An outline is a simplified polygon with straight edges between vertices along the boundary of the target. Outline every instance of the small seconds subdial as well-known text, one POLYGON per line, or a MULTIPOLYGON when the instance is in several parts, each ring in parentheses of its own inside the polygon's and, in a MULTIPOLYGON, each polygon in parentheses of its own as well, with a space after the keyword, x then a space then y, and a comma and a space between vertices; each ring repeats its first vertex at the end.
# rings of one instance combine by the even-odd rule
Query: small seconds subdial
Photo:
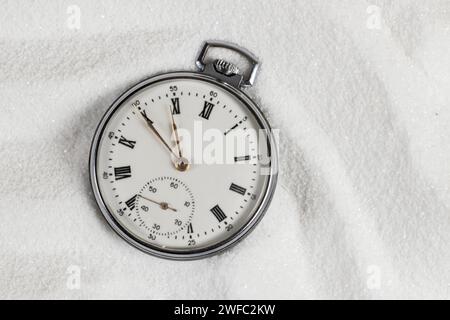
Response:
POLYGON ((184 230, 188 230, 192 228, 191 221, 195 212, 195 200, 192 192, 184 182, 177 178, 165 176, 150 179, 136 194, 135 205, 137 224, 148 232, 150 240, 155 240, 157 236, 164 236, 169 238, 184 230))

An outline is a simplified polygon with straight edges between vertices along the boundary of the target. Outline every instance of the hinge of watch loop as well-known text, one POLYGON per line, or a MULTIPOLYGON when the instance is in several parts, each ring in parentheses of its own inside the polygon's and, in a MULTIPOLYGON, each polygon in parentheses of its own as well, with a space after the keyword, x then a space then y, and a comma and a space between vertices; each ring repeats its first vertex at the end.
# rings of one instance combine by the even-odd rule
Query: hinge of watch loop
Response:
POLYGON ((199 70, 231 85, 237 88, 245 88, 253 86, 260 64, 258 61, 257 57, 247 50, 232 43, 221 41, 205 41, 196 61, 196 65, 199 70), (214 60, 213 62, 207 63, 205 62, 205 58, 209 49, 215 47, 228 49, 238 53, 245 57, 251 64, 251 72, 246 77, 242 74, 237 66, 225 60, 221 59, 214 60))

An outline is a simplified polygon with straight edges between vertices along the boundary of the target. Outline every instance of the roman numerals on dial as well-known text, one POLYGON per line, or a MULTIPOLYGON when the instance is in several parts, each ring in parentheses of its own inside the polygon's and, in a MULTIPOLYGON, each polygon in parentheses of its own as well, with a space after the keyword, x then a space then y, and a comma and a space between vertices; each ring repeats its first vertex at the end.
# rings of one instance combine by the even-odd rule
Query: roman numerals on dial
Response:
POLYGON ((230 186, 229 190, 230 190, 242 195, 245 195, 246 191, 246 189, 240 186, 233 183, 230 186))
POLYGON ((130 210, 134 210, 135 206, 136 199, 137 195, 134 195, 134 196, 125 202, 127 206, 130 210))
POLYGON ((221 222, 227 218, 225 217, 227 217, 223 211, 219 206, 218 204, 211 209, 210 210, 219 222, 221 222))
POLYGON ((118 142, 118 143, 130 148, 133 149, 136 144, 136 141, 129 140, 127 139, 123 136, 121 136, 118 142))
POLYGON ((131 167, 129 166, 125 166, 121 167, 118 167, 114 168, 114 173, 116 182, 118 180, 119 180, 132 177, 131 176, 131 167))
POLYGON ((178 97, 176 98, 171 98, 172 106, 172 114, 180 114, 180 108, 179 99, 178 97))
POLYGON ((208 120, 215 105, 207 101, 205 101, 204 104, 204 106, 200 114, 198 115, 201 117, 208 120))
POLYGON ((235 162, 246 161, 250 160, 250 157, 251 156, 248 155, 244 156, 234 157, 235 162))
POLYGON ((192 234, 194 232, 193 229, 192 223, 189 223, 188 227, 187 228, 187 232, 188 234, 192 234))

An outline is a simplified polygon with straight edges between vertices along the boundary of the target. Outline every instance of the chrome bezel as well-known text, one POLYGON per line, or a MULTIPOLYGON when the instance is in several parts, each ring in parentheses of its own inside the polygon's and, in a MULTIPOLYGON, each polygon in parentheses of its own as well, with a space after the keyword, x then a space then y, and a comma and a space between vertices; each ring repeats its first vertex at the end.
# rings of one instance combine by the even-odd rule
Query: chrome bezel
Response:
POLYGON ((255 102, 242 91, 222 81, 211 76, 198 72, 181 71, 161 74, 151 77, 136 84, 121 95, 110 107, 104 115, 97 128, 91 145, 89 165, 91 186, 97 203, 104 217, 115 232, 131 245, 146 253, 163 258, 175 260, 193 260, 208 257, 228 249, 249 234, 265 214, 270 203, 276 187, 278 166, 277 160, 277 150, 271 128, 266 119, 255 102), (212 246, 200 249, 194 249, 190 251, 170 250, 164 250, 145 242, 134 236, 119 223, 108 209, 104 202, 98 185, 97 176, 97 153, 102 134, 110 118, 130 96, 147 86, 171 79, 194 79, 212 83, 224 89, 233 94, 243 102, 255 116, 267 133, 268 145, 270 149, 271 161, 269 177, 264 196, 254 214, 244 226, 238 231, 228 238, 221 242, 212 246))

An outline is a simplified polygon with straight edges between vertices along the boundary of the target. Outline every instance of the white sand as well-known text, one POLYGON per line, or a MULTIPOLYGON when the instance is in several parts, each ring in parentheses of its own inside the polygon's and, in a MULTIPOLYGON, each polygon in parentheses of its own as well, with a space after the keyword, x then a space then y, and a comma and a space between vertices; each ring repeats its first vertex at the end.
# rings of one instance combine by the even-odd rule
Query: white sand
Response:
POLYGON ((450 298, 450 1, 266 1, 147 1, 76 1, 71 2, 4 2, 0 11, 0 82, 1 112, 0 123, 0 215, 0 298, 450 298), (256 53, 264 63, 251 95, 256 96, 274 127, 280 129, 280 183, 269 213, 249 238, 227 253, 206 260, 180 263, 153 258, 127 245, 106 225, 93 200, 88 179, 88 152, 97 121, 116 97, 129 86, 159 71, 191 70, 199 46, 204 39, 225 39, 239 44, 256 53), (81 9, 81 29, 69 29, 67 8, 74 3, 81 9), (71 290, 67 283, 71 266, 81 267, 80 288, 71 290))

